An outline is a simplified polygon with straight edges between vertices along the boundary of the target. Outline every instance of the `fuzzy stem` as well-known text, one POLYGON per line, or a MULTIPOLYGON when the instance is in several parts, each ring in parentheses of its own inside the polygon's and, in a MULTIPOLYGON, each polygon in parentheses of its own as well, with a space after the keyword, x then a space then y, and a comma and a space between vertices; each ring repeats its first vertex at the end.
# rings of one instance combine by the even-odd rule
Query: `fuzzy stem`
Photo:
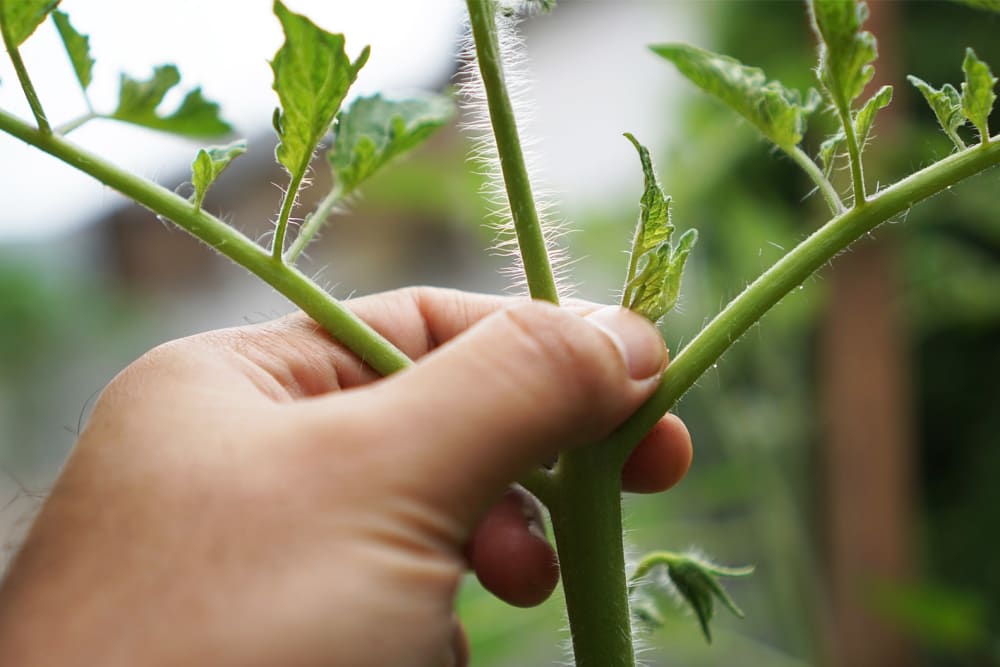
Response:
POLYGON ((75 145, 58 136, 41 132, 14 116, 0 110, 0 130, 18 138, 86 173, 159 215, 172 221, 269 284, 309 315, 372 368, 385 376, 411 364, 410 360, 387 340, 299 271, 275 260, 267 251, 219 219, 192 206, 191 202, 157 184, 138 177, 75 145))
POLYGON ((914 205, 970 176, 1000 164, 1000 137, 995 137, 989 145, 970 148, 951 155, 915 173, 878 193, 864 204, 835 217, 780 259, 726 306, 672 361, 653 396, 601 445, 617 449, 616 465, 622 465, 633 448, 649 430, 729 347, 773 306, 814 272, 880 224, 914 205))
POLYGON ((867 198, 866 188, 864 181, 862 160, 861 153, 850 112, 849 107, 842 108, 838 105, 837 109, 845 134, 852 176, 852 184, 854 196, 853 207, 863 206, 867 198))
POLYGON ((505 84, 502 59, 497 33, 495 0, 467 0, 478 63, 486 92, 489 111, 507 194, 531 298, 558 303, 558 295, 534 199, 517 128, 514 112, 505 84))
POLYGON ((796 146, 789 150, 784 150, 799 167, 803 169, 810 178, 816 185, 823 196, 832 214, 836 216, 844 212, 845 208, 840 198, 830 182, 811 158, 800 148, 800 147, 796 146))
POLYGON ((17 47, 12 44, 5 30, 0 27, 5 45, 22 89, 37 123, 38 130, 45 134, 51 134, 52 130, 42 106, 17 47))
POLYGON ((567 452, 560 457, 556 470, 556 494, 549 508, 560 561, 560 568, 572 638, 576 667, 634 667, 635 659, 632 641, 622 533, 621 489, 619 470, 608 458, 609 450, 596 445, 567 452))
POLYGON ((284 243, 289 218, 296 202, 298 193, 304 178, 304 169, 299 173, 293 174, 283 198, 272 244, 271 255, 276 262, 283 263, 284 243))
POLYGON ((345 191, 338 185, 333 188, 321 202, 314 212, 308 217, 300 229, 298 234, 285 254, 285 263, 294 264, 297 259, 329 217, 338 204, 342 201, 345 191))

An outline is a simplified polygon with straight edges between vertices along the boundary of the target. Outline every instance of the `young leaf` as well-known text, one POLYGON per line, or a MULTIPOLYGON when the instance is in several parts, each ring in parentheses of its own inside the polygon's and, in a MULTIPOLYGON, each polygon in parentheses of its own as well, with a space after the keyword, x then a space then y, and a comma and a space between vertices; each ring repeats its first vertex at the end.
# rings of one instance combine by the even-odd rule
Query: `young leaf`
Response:
POLYGON ((715 613, 714 603, 717 599, 730 611, 739 618, 744 618, 743 613, 724 589, 719 582, 719 577, 741 577, 750 575, 753 571, 754 567, 731 568, 719 566, 696 554, 679 554, 668 552, 655 552, 644 557, 640 562, 630 582, 630 590, 634 592, 636 588, 645 589, 647 593, 663 588, 663 582, 648 578, 651 571, 658 567, 664 567, 671 583, 682 600, 694 611, 706 640, 711 643, 710 623, 715 613))
POLYGON ((45 19, 50 12, 59 4, 59 0, 0 0, 0 30, 2 30, 4 41, 10 48, 17 48, 26 40, 45 19))
POLYGON ((845 116, 852 103, 861 93, 874 74, 874 68, 871 64, 877 57, 876 40, 871 33, 861 30, 861 26, 868 17, 868 9, 864 3, 853 0, 810 0, 809 5, 813 27, 820 40, 820 58, 818 72, 820 81, 841 115, 845 116))
POLYGON ((966 123, 966 119, 962 112, 962 102, 958 91, 950 84, 944 84, 941 89, 937 90, 918 77, 911 75, 907 78, 922 94, 935 114, 942 128, 947 135, 959 149, 963 149, 967 146, 957 132, 958 128, 966 123))
POLYGON ((663 44, 650 47, 655 53, 672 62, 682 74, 702 89, 716 97, 749 121, 771 141, 788 152, 801 141, 806 129, 806 118, 818 105, 819 99, 813 90, 803 105, 798 91, 788 89, 776 81, 767 81, 764 72, 758 68, 745 66, 735 59, 695 47, 682 44, 663 44))
POLYGON ((72 26, 66 13, 57 10, 52 13, 52 18, 69 57, 78 81, 85 93, 91 82, 93 67, 96 61, 90 55, 89 36, 81 34, 72 26))
POLYGON ((285 40, 271 64, 274 75, 273 89, 277 92, 281 105, 281 112, 274 118, 280 141, 276 151, 276 159, 295 177, 301 177, 307 168, 316 146, 328 131, 349 88, 368 58, 369 48, 365 48, 353 64, 344 51, 345 40, 343 35, 326 32, 301 15, 291 12, 278 0, 274 6, 274 12, 282 24, 285 40))
POLYGON ((674 227, 671 222, 669 208, 670 198, 665 196, 656 178, 648 149, 637 141, 633 135, 626 133, 625 137, 634 145, 639 154, 644 176, 644 191, 640 201, 640 216, 636 228, 624 290, 622 305, 654 322, 671 310, 676 303, 679 293, 683 268, 697 238, 697 233, 693 229, 686 231, 675 247, 671 242, 674 227))
POLYGON ((328 159, 342 194, 348 194, 394 157, 414 148, 451 119, 455 110, 450 99, 442 96, 426 96, 397 101, 384 99, 380 94, 371 97, 359 98, 340 114, 334 129, 333 145, 328 153, 328 159))
POLYGON ((196 208, 200 209, 208 189, 226 168, 232 160, 246 152, 248 143, 244 140, 238 140, 227 145, 221 146, 214 146, 200 149, 192 165, 192 181, 195 191, 192 199, 196 208))
MULTIPOLYGON (((871 131, 878 111, 888 106, 892 99, 892 86, 886 85, 879 89, 865 104, 854 117, 854 130, 859 146, 863 147, 871 131)), ((832 137, 824 141, 820 147, 820 157, 824 170, 828 175, 832 168, 834 156, 846 140, 846 136, 842 128, 832 137)))
POLYGON ((177 110, 166 116, 158 114, 157 110, 168 91, 180 82, 180 74, 174 65, 166 65, 155 68, 151 80, 139 81, 123 74, 121 78, 118 108, 109 117, 114 119, 178 135, 195 138, 203 138, 224 135, 231 131, 231 126, 220 118, 218 104, 205 100, 199 87, 188 93, 177 110))
POLYGON ((972 49, 968 47, 963 64, 963 70, 965 74, 965 80, 961 87, 962 91, 961 100, 963 115, 978 129, 982 144, 989 144, 988 118, 992 110, 996 97, 993 91, 997 81, 990 70, 989 66, 978 58, 972 49))

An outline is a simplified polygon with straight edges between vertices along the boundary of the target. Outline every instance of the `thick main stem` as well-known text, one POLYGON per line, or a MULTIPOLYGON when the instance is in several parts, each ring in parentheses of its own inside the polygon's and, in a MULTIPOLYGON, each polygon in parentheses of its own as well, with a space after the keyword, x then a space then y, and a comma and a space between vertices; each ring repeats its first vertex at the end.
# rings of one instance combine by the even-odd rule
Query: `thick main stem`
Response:
POLYGON ((490 117, 501 165, 501 169, 529 290, 532 298, 558 303, 558 295, 519 137, 514 111, 505 84, 502 57, 497 36, 495 0, 467 0, 467 4, 479 67, 486 92, 490 117))
POLYGON ((873 196, 862 206, 854 208, 832 219, 774 264, 725 307, 672 361, 653 396, 600 446, 613 447, 619 454, 616 460, 621 465, 641 438, 730 346, 786 295, 851 244, 885 221, 929 197, 970 176, 1000 163, 1000 137, 994 137, 989 144, 975 146, 950 156, 915 173, 873 196))
POLYGON ((559 557, 561 574, 571 632, 576 667, 634 667, 635 661, 632 639, 622 535, 620 468, 608 459, 609 450, 595 445, 564 453, 560 458, 556 472, 555 496, 548 504, 559 557))
POLYGON ((201 210, 195 208, 191 202, 156 184, 136 176, 77 146, 56 135, 42 133, 14 116, 0 110, 0 131, 13 135, 85 173, 123 194, 162 217, 167 218, 259 277, 307 313, 337 339, 354 352, 366 363, 381 374, 386 375, 410 365, 411 361, 387 340, 299 271, 273 259, 268 252, 222 221, 201 210))

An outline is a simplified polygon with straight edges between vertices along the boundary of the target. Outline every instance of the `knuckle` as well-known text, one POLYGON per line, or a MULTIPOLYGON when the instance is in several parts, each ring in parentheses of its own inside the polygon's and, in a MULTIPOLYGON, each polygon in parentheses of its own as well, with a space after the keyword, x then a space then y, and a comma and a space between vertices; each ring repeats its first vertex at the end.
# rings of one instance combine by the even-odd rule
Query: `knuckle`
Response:
POLYGON ((624 377, 613 343, 580 317, 546 303, 530 302, 504 311, 524 342, 525 352, 532 359, 535 369, 561 384, 567 396, 578 402, 590 402, 607 393, 608 389, 624 377))

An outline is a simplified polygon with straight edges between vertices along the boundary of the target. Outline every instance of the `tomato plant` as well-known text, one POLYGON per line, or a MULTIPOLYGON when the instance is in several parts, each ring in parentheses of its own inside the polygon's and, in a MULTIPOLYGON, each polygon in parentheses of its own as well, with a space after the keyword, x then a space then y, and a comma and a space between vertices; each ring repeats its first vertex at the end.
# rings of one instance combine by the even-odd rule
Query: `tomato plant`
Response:
MULTIPOLYGON (((633 572, 627 572, 622 543, 621 468, 640 439, 721 356, 776 303, 853 243, 922 200, 1000 163, 1000 137, 989 134, 997 78, 970 48, 961 66, 964 82, 937 86, 912 75, 909 80, 927 101, 956 151, 890 185, 871 189, 863 167, 878 114, 893 100, 891 86, 868 92, 877 55, 876 38, 865 29, 866 6, 854 0, 810 0, 806 5, 818 46, 817 87, 804 93, 769 79, 762 70, 689 44, 656 44, 650 48, 694 84, 730 108, 807 174, 829 210, 830 220, 765 271, 700 331, 674 358, 654 396, 603 442, 564 454, 550 467, 539 467, 519 481, 547 507, 557 544, 576 661, 580 666, 634 666, 633 621, 661 622, 652 609, 630 602, 630 594, 660 595, 669 584, 694 612, 707 639, 716 602, 741 613, 719 583, 721 577, 748 575, 750 568, 721 567, 696 554, 659 551, 642 558, 633 572), (835 117, 839 128, 820 145, 815 159, 803 144, 809 118, 827 111, 835 117), (850 190, 841 193, 829 178, 838 165, 850 172, 850 190)), ((230 131, 217 106, 195 88, 172 110, 162 110, 164 99, 182 80, 176 66, 161 65, 145 81, 122 76, 118 104, 111 110, 94 109, 62 126, 52 126, 18 50, 44 20, 53 20, 85 98, 94 72, 89 42, 52 0, 0 0, 0 33, 34 117, 30 121, 0 110, 0 129, 90 175, 180 227, 273 286, 380 373, 390 375, 413 362, 296 267, 296 261, 339 204, 379 170, 450 121, 454 111, 449 97, 430 95, 399 100, 377 95, 357 98, 343 106, 354 80, 367 61, 368 48, 352 59, 346 53, 344 35, 329 32, 276 1, 273 9, 286 38, 271 62, 279 105, 272 118, 278 141, 275 156, 289 178, 277 207, 274 236, 265 248, 201 207, 207 190, 247 150, 244 140, 199 149, 192 163, 193 194, 187 198, 122 169, 74 144, 67 135, 92 119, 105 118, 191 138, 225 137, 230 131), (291 224, 315 154, 324 143, 334 186, 297 229, 291 224)), ((467 0, 470 33, 468 80, 460 96, 481 119, 478 156, 496 177, 495 197, 516 241, 530 297, 559 303, 551 254, 557 244, 538 208, 505 71, 518 56, 516 33, 523 11, 552 10, 552 1, 467 0)), ((669 200, 657 178, 650 153, 632 134, 624 134, 637 150, 644 186, 620 303, 655 322, 667 315, 678 299, 685 261, 695 249, 697 234, 691 228, 676 236, 669 200)), ((997 10, 992 0, 969 3, 997 10)))

